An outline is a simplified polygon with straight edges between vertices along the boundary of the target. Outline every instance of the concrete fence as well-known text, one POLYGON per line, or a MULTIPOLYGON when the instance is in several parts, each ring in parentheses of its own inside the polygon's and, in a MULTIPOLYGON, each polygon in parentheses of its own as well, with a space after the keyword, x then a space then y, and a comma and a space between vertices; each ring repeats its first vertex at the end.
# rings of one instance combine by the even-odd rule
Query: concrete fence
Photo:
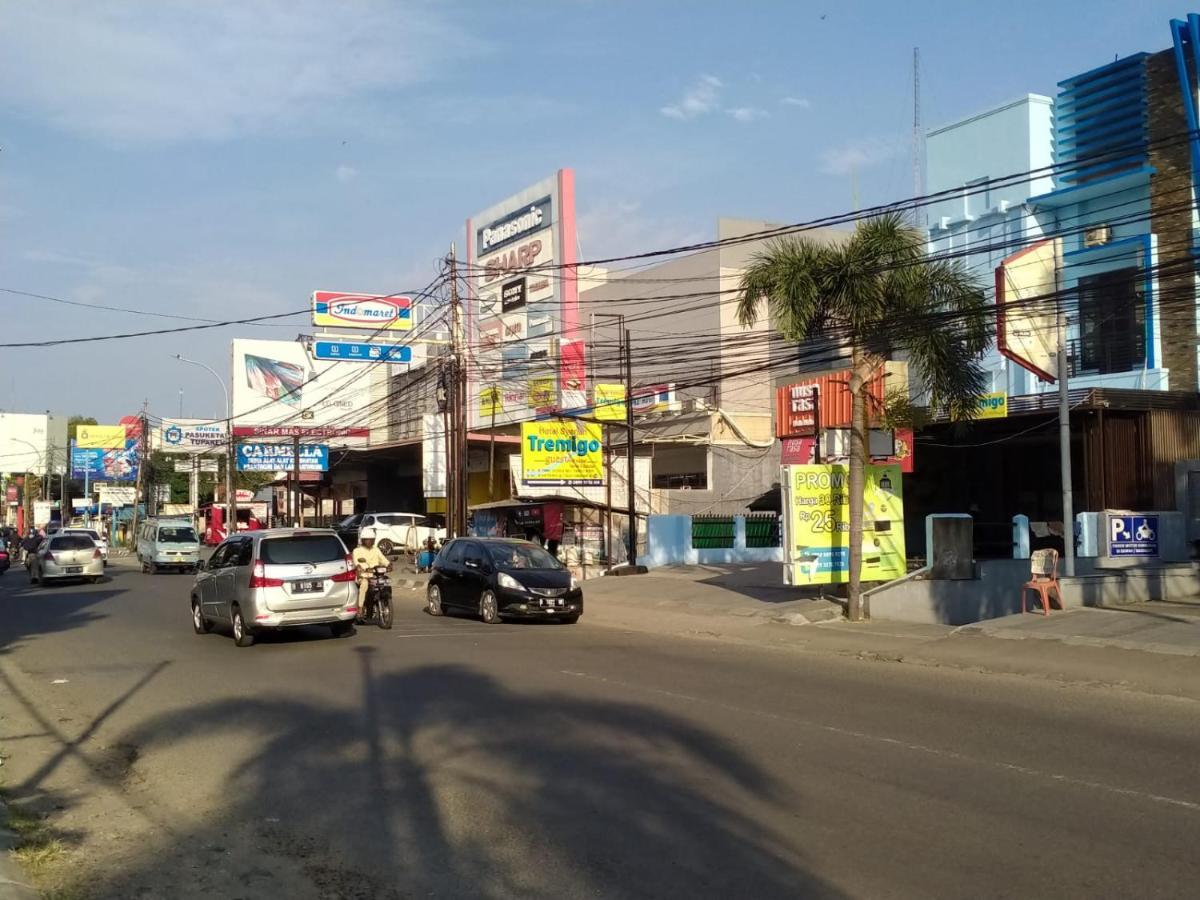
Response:
POLYGON ((747 547, 746 516, 732 516, 734 528, 732 547, 700 548, 693 546, 693 517, 688 515, 652 515, 648 517, 647 540, 647 552, 641 561, 650 568, 677 565, 745 564, 760 562, 783 562, 783 550, 781 546, 769 547, 747 547))

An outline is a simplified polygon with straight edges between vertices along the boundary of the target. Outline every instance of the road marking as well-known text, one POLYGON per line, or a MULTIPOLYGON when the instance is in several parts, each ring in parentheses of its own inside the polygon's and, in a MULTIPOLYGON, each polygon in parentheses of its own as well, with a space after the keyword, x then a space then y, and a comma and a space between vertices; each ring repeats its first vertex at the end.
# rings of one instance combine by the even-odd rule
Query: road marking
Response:
POLYGON ((1146 792, 1037 769, 1013 763, 993 761, 958 752, 827 724, 821 722, 728 704, 709 699, 577 671, 560 670, 560 674, 603 683, 630 690, 634 690, 773 721, 789 723, 806 728, 891 746, 940 758, 974 764, 1087 789, 1140 799, 1181 808, 1194 812, 1200 812, 1200 802, 1146 792))

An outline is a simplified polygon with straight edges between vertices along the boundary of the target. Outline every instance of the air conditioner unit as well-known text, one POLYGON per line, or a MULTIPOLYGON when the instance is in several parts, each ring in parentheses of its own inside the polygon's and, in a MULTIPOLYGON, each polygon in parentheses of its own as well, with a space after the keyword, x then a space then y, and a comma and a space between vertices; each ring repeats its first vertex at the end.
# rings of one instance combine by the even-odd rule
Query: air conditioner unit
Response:
POLYGON ((1101 246, 1110 242, 1111 238, 1111 227, 1106 225, 1102 225, 1086 229, 1084 233, 1084 247, 1091 247, 1101 246))
POLYGON ((708 402, 701 398, 690 398, 684 402, 683 407, 685 412, 705 412, 709 410, 708 402))

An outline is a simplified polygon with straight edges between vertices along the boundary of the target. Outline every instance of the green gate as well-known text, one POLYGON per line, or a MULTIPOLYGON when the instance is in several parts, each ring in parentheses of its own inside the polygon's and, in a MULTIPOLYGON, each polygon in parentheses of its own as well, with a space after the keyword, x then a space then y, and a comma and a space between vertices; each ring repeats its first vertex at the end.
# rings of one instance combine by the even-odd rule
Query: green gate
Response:
POLYGON ((697 549, 725 549, 734 547, 735 529, 735 524, 733 516, 709 515, 698 515, 692 517, 692 548, 697 549))

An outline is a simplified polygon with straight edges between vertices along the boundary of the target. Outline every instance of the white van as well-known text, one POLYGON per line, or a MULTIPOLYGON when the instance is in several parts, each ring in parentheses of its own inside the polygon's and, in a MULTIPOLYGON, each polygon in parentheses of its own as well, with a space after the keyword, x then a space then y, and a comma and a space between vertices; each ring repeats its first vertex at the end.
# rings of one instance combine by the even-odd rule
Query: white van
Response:
POLYGON ((194 572, 198 570, 200 559, 200 541, 190 518, 172 519, 152 518, 146 520, 140 527, 137 539, 137 558, 144 573, 155 574, 162 570, 194 572))

